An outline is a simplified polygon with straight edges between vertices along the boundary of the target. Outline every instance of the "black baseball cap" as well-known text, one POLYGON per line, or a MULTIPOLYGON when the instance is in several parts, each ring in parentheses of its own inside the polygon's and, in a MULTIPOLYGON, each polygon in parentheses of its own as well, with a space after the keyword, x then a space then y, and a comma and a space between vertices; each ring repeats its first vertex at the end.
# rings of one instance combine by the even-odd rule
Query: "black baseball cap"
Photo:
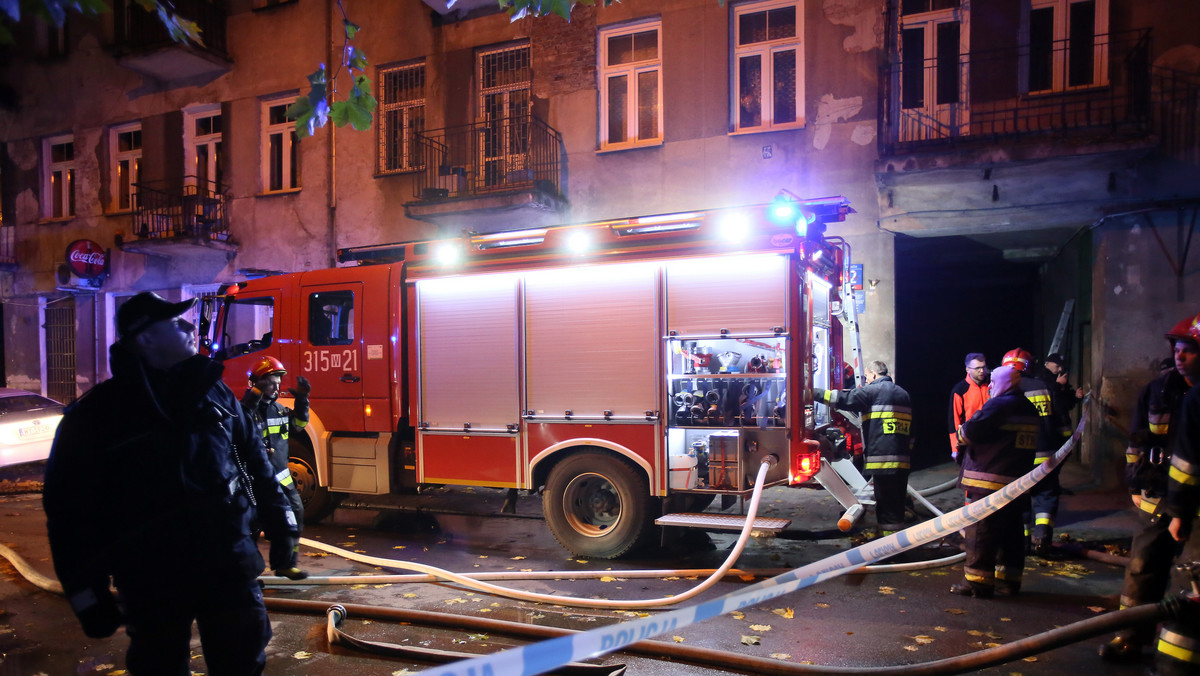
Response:
POLYGON ((1054 363, 1065 367, 1068 363, 1064 355, 1060 353, 1051 353, 1044 358, 1044 363, 1054 363))
POLYGON ((170 302, 153 292, 141 292, 124 303, 117 312, 117 322, 118 334, 123 341, 132 338, 155 322, 176 317, 189 310, 197 302, 194 298, 175 303, 170 302))

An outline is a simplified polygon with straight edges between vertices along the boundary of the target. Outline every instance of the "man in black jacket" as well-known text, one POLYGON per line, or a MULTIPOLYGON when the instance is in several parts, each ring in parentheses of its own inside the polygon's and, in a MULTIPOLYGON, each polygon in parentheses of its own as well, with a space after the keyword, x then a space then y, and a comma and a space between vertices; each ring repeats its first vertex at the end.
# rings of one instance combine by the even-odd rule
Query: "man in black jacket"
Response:
POLYGON ((262 674, 271 629, 256 579, 265 564, 250 536, 249 521, 255 505, 269 535, 288 538, 296 533, 296 520, 275 480, 260 440, 233 393, 221 381, 222 365, 197 354, 194 327, 180 317, 195 301, 172 303, 145 291, 125 303, 116 315, 120 339, 111 348, 112 377, 67 409, 59 428, 45 472, 44 499, 50 545, 56 572, 86 635, 95 638, 110 636, 123 623, 130 639, 125 666, 135 676, 190 674, 190 644, 193 620, 197 623, 209 673, 215 676, 262 674), (115 584, 119 598, 109 590, 115 584))
POLYGON ((907 528, 904 509, 907 490, 907 481, 911 466, 910 457, 912 416, 910 398, 907 392, 892 381, 888 374, 888 367, 882 361, 871 361, 865 372, 868 385, 850 390, 826 390, 819 388, 813 389, 814 400, 838 409, 862 413, 865 458, 864 467, 866 475, 873 477, 877 523, 882 535, 907 528))

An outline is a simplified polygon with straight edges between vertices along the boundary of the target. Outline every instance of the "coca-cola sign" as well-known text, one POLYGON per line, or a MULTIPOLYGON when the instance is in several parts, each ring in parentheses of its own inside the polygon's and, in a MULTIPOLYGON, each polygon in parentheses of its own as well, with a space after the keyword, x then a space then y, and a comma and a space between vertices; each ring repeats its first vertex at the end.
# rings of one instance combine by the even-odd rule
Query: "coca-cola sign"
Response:
POLYGON ((107 268, 107 252, 97 243, 91 240, 82 239, 74 241, 66 249, 66 262, 76 276, 82 279, 91 279, 104 276, 107 268))

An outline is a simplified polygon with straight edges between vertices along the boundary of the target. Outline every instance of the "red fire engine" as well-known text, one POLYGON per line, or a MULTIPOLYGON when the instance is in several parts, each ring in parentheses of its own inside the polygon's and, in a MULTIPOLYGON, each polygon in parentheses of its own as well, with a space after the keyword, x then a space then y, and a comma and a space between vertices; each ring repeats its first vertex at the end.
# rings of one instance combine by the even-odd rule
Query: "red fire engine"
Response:
POLYGON ((838 423, 824 406, 812 406, 810 387, 840 388, 843 371, 841 301, 849 248, 841 238, 823 236, 826 222, 845 220, 850 204, 840 197, 811 200, 782 199, 771 205, 664 215, 340 250, 339 261, 350 266, 266 277, 233 285, 203 306, 201 340, 226 366, 226 382, 239 393, 252 362, 274 355, 288 367, 286 387, 300 374, 312 381, 311 423, 291 440, 291 466, 311 519, 327 516, 341 495, 410 492, 424 485, 464 485, 542 491, 544 517, 560 544, 578 556, 619 557, 653 535, 655 518, 672 512, 702 509, 718 495, 726 502, 748 495, 762 459, 774 455, 779 461, 767 478, 768 484, 807 484, 821 468, 821 457, 805 439, 827 439, 824 429, 838 423))

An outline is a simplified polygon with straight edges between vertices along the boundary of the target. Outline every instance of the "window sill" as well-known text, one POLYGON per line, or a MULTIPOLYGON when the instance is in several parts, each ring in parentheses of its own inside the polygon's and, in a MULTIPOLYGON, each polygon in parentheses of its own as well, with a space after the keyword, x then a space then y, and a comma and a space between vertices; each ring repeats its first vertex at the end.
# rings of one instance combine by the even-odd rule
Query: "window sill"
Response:
POLYGON ((648 148, 661 147, 665 142, 660 138, 652 141, 628 143, 617 145, 608 145, 602 146, 595 152, 598 154, 604 154, 629 150, 633 150, 643 148, 648 148))
POLYGON ((39 225, 65 224, 72 221, 77 217, 74 215, 68 215, 70 216, 54 217, 47 217, 41 218, 38 222, 39 225))
POLYGON ((379 171, 374 174, 374 178, 384 178, 394 176, 414 175, 425 170, 425 167, 417 167, 379 171))
POLYGON ((272 197, 292 195, 300 193, 302 188, 273 191, 267 191, 261 192, 256 195, 258 197, 272 197))
POLYGON ((777 126, 769 127, 761 127, 738 129, 727 133, 728 136, 739 136, 789 131, 804 129, 806 125, 804 121, 777 126))
POLYGON ((103 215, 111 217, 129 215, 133 213, 133 208, 125 208, 123 209, 117 209, 107 210, 103 212, 103 215))

